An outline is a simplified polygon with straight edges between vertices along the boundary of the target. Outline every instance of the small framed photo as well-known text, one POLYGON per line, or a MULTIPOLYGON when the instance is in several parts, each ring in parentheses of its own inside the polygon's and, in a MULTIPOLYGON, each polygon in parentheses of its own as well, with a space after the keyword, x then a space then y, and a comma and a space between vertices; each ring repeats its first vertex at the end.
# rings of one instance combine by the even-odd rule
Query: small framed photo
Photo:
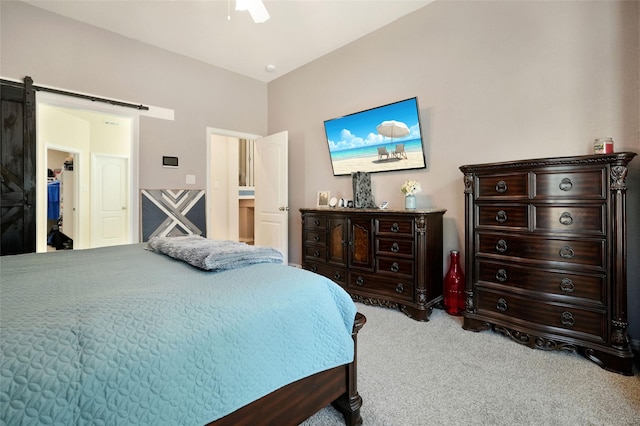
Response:
POLYGON ((320 207, 329 207, 330 191, 319 191, 317 195, 317 206, 320 207))

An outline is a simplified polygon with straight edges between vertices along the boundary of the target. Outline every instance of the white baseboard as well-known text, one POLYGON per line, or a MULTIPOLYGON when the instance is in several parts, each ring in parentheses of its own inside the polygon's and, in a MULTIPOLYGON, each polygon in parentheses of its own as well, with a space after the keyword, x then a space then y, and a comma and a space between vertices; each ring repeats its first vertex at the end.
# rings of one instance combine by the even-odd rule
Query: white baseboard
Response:
POLYGON ((302 269, 302 265, 294 263, 289 263, 288 265, 292 267, 299 268, 297 269, 302 269))

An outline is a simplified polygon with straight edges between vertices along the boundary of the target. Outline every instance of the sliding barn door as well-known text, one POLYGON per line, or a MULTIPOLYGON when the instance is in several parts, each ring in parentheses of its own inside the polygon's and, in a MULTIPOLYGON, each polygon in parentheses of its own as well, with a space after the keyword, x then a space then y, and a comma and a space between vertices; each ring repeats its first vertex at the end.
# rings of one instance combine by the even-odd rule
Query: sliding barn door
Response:
POLYGON ((1 110, 0 179, 0 216, 1 220, 0 237, 0 255, 36 252, 36 149, 35 126, 35 96, 31 78, 26 77, 24 84, 2 81, 0 88, 1 110))

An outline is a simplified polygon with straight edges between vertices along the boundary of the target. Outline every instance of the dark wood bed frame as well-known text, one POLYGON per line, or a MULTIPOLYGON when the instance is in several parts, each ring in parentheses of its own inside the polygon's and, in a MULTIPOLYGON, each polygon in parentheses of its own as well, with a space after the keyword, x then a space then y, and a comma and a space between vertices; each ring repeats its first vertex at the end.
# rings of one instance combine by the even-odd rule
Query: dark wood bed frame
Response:
POLYGON ((336 367, 307 377, 283 387, 239 409, 234 412, 207 425, 214 426, 265 425, 294 426, 299 424, 331 403, 338 410, 343 414, 347 426, 362 426, 360 411, 362 400, 357 390, 357 334, 366 321, 366 317, 360 313, 356 313, 352 335, 354 342, 354 359, 352 363, 336 367))

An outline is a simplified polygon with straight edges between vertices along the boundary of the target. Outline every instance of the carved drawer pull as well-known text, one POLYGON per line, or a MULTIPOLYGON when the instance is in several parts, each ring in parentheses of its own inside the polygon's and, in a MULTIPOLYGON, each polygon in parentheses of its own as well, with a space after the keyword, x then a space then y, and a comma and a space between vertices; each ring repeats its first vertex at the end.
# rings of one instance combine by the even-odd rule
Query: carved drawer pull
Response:
POLYGON ((336 272, 334 275, 334 279, 337 280, 341 280, 342 278, 342 276, 340 272, 336 272))
POLYGON ((560 288, 562 292, 570 293, 574 291, 575 287, 575 286, 571 279, 567 278, 563 278, 560 284, 560 288))
POLYGON ((498 311, 505 312, 508 308, 508 306, 506 300, 502 298, 499 298, 496 307, 498 311))
POLYGON ((505 181, 501 180, 500 180, 495 187, 496 191, 499 193, 503 193, 507 191, 507 185, 505 181))
POLYGON ((311 268, 312 273, 313 272, 317 272, 318 270, 317 266, 315 265, 314 264, 311 268))
POLYGON ((391 247, 391 251, 394 253, 398 253, 400 249, 398 243, 396 243, 394 242, 391 247))
POLYGON ((391 268, 389 269, 393 272, 398 272, 400 268, 399 269, 399 264, 397 262, 393 262, 391 268))
POLYGON ((499 239, 495 247, 497 251, 502 253, 507 251, 508 248, 507 243, 505 240, 501 239, 499 239))
POLYGON ((565 191, 570 191, 572 188, 573 184, 570 178, 563 178, 560 183, 559 186, 560 190, 565 191))
POLYGON ((395 233, 399 232, 400 227, 399 227, 398 223, 393 223, 390 229, 390 231, 395 233))
POLYGON ((571 312, 564 311, 561 315, 561 321, 562 325, 567 326, 572 326, 575 324, 575 320, 571 312))
POLYGON ((499 210, 495 218, 495 220, 499 223, 505 223, 507 220, 507 213, 503 210, 499 210))
POLYGON ((320 220, 316 219, 314 221, 314 225, 317 226, 321 225, 320 224, 320 220))
POLYGON ((499 269, 496 274, 496 280, 500 282, 505 282, 507 279, 507 271, 504 269, 499 269))
POLYGON ((395 289, 396 292, 400 294, 402 294, 404 291, 404 287, 402 283, 398 283, 395 289))
POLYGON ((574 257, 575 253, 571 246, 567 245, 565 245, 560 249, 559 254, 562 258, 566 259, 570 259, 574 257))
POLYGON ((321 252, 320 254, 320 252, 316 250, 314 253, 315 258, 316 257, 320 257, 321 252))
POLYGON ((361 276, 359 276, 356 280, 356 284, 359 286, 363 286, 364 284, 364 278, 361 276))
POLYGON ((568 226, 573 224, 574 220, 569 212, 564 212, 560 215, 559 222, 563 225, 568 226))
POLYGON ((315 242, 316 242, 320 241, 320 237, 317 235, 316 234, 313 238, 315 242))

